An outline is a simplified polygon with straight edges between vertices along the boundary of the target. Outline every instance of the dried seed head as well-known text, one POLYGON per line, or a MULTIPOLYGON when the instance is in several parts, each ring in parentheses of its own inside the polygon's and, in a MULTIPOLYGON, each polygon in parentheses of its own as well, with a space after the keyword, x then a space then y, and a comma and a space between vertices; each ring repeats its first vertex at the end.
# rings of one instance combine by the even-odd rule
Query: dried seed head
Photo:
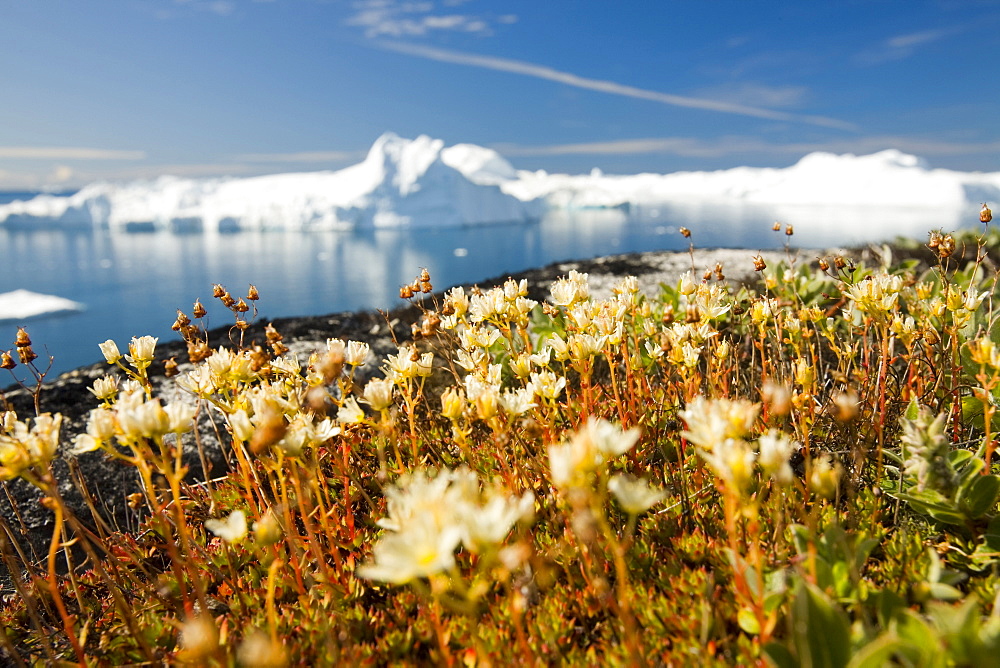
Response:
POLYGON ((780 231, 781 229, 781 223, 777 221, 775 221, 772 226, 772 230, 775 231, 780 231))
POLYGON ((38 357, 30 346, 22 346, 17 348, 17 350, 21 363, 26 365, 29 364, 38 357))
POLYGON ((284 337, 274 328, 273 323, 269 323, 265 328, 265 336, 268 343, 272 344, 276 342, 282 341, 284 337))
POLYGON ((171 327, 172 330, 177 331, 183 331, 185 327, 189 325, 191 321, 189 317, 180 310, 178 308, 177 313, 177 317, 174 324, 171 327))
POLYGON ((424 282, 425 283, 430 281, 430 274, 426 268, 422 268, 419 277, 420 282, 424 282))
POLYGON ((753 258, 754 269, 758 272, 762 271, 766 268, 766 264, 762 256, 759 254, 753 258))
POLYGON ((206 309, 198 299, 193 306, 193 316, 197 319, 203 318, 207 313, 206 309))
POLYGON ((707 268, 703 275, 703 280, 707 281, 707 280, 711 279, 712 275, 712 270, 707 268))
POLYGON ((252 301, 259 300, 259 293, 255 285, 250 284, 247 295, 247 300, 252 301))
POLYGON ((421 327, 421 334, 426 337, 432 336, 439 326, 441 321, 439 316, 435 312, 430 312, 424 316, 421 327))
POLYGON ((931 250, 936 250, 940 244, 942 239, 942 235, 937 231, 931 231, 929 234, 929 239, 927 245, 931 250))
POLYGON ((834 264, 837 270, 841 270, 845 268, 846 262, 843 257, 838 255, 834 259, 834 264))
POLYGON ((31 341, 26 331, 23 327, 18 327, 18 331, 16 337, 15 346, 20 347, 29 346, 31 345, 31 341))
POLYGON ((171 378, 177 376, 179 372, 178 369, 178 364, 175 358, 172 357, 164 362, 164 370, 166 378, 171 378))
POLYGON ((716 263, 714 270, 716 280, 721 281, 725 280, 725 276, 723 272, 723 267, 722 263, 716 263))
POLYGON ((236 303, 236 301, 228 291, 226 291, 219 298, 226 307, 231 309, 236 303))
POLYGON ((947 259, 953 254, 956 248, 954 238, 949 234, 943 236, 937 249, 938 256, 942 259, 947 259))
POLYGON ((209 348, 206 342, 198 340, 200 341, 189 341, 187 347, 189 361, 193 364, 196 364, 206 359, 211 356, 213 351, 209 348))
POLYGON ((226 292, 225 288, 220 284, 214 284, 213 289, 213 298, 221 298, 226 292))
POLYGON ((406 285, 400 288, 399 293, 400 298, 406 300, 413 298, 414 292, 412 286, 406 285))
POLYGON ((9 351, 5 351, 0 354, 0 369, 5 369, 9 370, 15 368, 17 364, 13 359, 9 351))
POLYGON ((335 382, 342 374, 345 358, 343 349, 334 347, 330 349, 322 358, 317 366, 317 370, 322 377, 325 384, 329 385, 335 382))
POLYGON ((429 294, 429 293, 433 292, 433 287, 431 283, 424 281, 426 282, 421 282, 420 287, 420 291, 425 294, 429 294))
POLYGON ((688 228, 684 227, 679 227, 679 231, 682 236, 686 238, 690 238, 691 234, 691 232, 688 228))
POLYGON ((234 324, 235 327, 241 331, 246 331, 250 327, 250 323, 244 320, 237 320, 234 324))
POLYGON ((818 266, 821 271, 825 272, 830 269, 830 265, 825 258, 818 258, 818 266))
POLYGON ((785 234, 788 236, 792 236, 794 233, 794 229, 793 225, 789 224, 788 223, 785 227, 785 234))
POLYGON ((233 308, 233 310, 240 313, 244 313, 249 311, 249 307, 245 301, 241 297, 238 301, 233 308))
POLYGON ((983 204, 980 213, 980 222, 985 223, 983 224, 989 223, 992 219, 992 212, 985 202, 983 204))

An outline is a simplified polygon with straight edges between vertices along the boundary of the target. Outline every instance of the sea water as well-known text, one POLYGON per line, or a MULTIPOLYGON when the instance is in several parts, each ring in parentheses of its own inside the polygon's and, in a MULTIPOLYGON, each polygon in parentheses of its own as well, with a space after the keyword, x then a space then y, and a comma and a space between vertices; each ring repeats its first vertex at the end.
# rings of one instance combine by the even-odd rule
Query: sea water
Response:
MULTIPOLYGON (((41 361, 53 356, 52 374, 101 360, 98 344, 113 338, 124 351, 131 336, 152 335, 164 340, 177 337, 170 329, 179 308, 190 314, 193 301, 200 300, 209 310, 208 326, 230 325, 233 316, 211 297, 214 283, 223 284, 235 297, 244 296, 250 283, 258 286, 260 320, 364 309, 390 309, 402 304, 397 291, 426 267, 436 288, 479 281, 559 261, 650 250, 686 250, 688 246, 748 248, 748 263, 754 250, 779 247, 789 241, 783 233, 772 232, 775 211, 746 208, 663 208, 639 210, 554 211, 538 222, 440 229, 361 229, 353 231, 250 231, 221 234, 161 231, 129 232, 104 229, 0 229, 0 293, 21 289, 63 297, 85 304, 85 311, 15 322, 0 322, 0 350, 11 349, 19 323, 26 326, 41 361), (693 230, 690 240, 678 233, 683 225, 693 230)), ((813 211, 798 220, 794 242, 802 247, 822 247, 908 232, 882 215, 869 214, 874 223, 858 227, 864 234, 845 237, 846 227, 813 211)), ((934 220, 918 221, 914 230, 934 220)), ((2 377, 0 388, 14 379, 2 377)))

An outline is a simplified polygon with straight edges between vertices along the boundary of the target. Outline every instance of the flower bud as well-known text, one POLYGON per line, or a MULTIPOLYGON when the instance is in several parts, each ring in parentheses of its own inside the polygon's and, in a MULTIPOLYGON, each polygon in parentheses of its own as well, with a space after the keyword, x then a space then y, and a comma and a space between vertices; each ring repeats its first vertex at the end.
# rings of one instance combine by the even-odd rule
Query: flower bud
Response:
POLYGON ((272 509, 267 509, 261 518, 254 524, 253 531, 255 542, 264 546, 272 545, 280 540, 283 534, 281 526, 277 516, 272 509))

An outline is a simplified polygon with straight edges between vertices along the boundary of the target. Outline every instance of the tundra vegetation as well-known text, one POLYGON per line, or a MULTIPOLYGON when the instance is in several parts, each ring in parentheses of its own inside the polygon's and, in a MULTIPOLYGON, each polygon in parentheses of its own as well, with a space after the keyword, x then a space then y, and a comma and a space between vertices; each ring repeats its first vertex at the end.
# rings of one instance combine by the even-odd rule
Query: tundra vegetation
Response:
MULTIPOLYGON (((27 480, 39 489, 54 526, 48 557, 36 564, 18 547, 16 522, 4 527, 3 555, 15 591, 0 608, 2 652, 9 664, 200 665, 529 664, 864 666, 996 665, 1000 656, 1000 483, 996 459, 1000 357, 995 250, 1000 243, 984 204, 979 234, 931 232, 921 259, 860 263, 841 256, 802 259, 794 250, 776 267, 754 257, 759 282, 730 287, 720 266, 704 275, 685 274, 653 295, 640 294, 635 280, 624 276, 608 299, 591 296, 587 275, 573 272, 555 282, 544 304, 527 298, 527 284, 513 280, 487 290, 454 288, 435 298, 426 271, 400 293, 423 311, 397 353, 377 361, 364 343, 332 339, 307 360, 293 357, 273 327, 260 342, 241 338, 255 312, 256 289, 240 300, 218 285, 214 295, 234 316, 231 347, 208 348, 201 302, 174 323, 188 345, 189 361, 169 367, 185 399, 158 397, 148 376, 157 340, 137 336, 124 355, 112 340, 100 345, 111 372, 93 384, 94 404, 85 433, 71 439, 60 433, 61 415, 0 413, 0 476, 27 480), (142 516, 142 526, 122 532, 68 510, 51 469, 56 458, 107 457, 135 470, 144 492, 127 500, 142 516), (180 453, 207 418, 231 463, 224 478, 193 481, 180 453), (373 366, 380 372, 362 382, 359 369, 373 366)), ((23 330, 1 366, 39 375, 29 335, 23 330)))

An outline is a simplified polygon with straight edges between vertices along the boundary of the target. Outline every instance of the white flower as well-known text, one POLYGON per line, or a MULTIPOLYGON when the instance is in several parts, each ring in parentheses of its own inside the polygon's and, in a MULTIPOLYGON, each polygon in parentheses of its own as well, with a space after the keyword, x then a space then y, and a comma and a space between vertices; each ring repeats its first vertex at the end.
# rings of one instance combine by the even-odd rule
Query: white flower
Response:
POLYGON ((679 413, 689 427, 682 434, 686 439, 703 450, 710 451, 718 444, 730 439, 739 439, 747 435, 752 428, 759 409, 758 405, 744 400, 710 399, 698 396, 688 404, 687 409, 679 413))
POLYGON ((798 450, 799 444, 780 431, 773 429, 760 436, 757 442, 759 453, 759 462, 765 475, 770 475, 778 484, 788 485, 793 481, 794 475, 789 460, 793 453, 798 450))
POLYGON ((161 436, 169 431, 170 419, 158 400, 143 402, 141 394, 129 394, 121 398, 118 403, 118 420, 124 437, 128 439, 151 438, 161 436))
POLYGON ((631 515, 637 515, 646 511, 654 505, 666 498, 666 493, 662 490, 650 486, 646 480, 624 475, 616 475, 608 481, 608 487, 624 510, 631 515))
POLYGON ((251 439, 254 431, 254 427, 245 409, 239 409, 228 415, 228 420, 231 431, 234 438, 240 441, 247 442, 251 439))
POLYGON ((111 399, 118 393, 118 379, 116 376, 106 375, 94 381, 93 387, 87 389, 98 399, 104 401, 111 399))
POLYGON ((114 341, 110 339, 99 345, 102 353, 109 364, 114 364, 123 357, 114 341))
POLYGON ((68 453, 74 456, 95 450, 99 448, 113 437, 115 433, 116 422, 114 412, 106 408, 101 407, 91 410, 88 420, 87 433, 78 435, 74 440, 74 446, 68 453))
POLYGON ((405 532, 389 534, 380 539, 373 549, 373 562, 359 567, 356 572, 359 577, 372 580, 379 580, 396 584, 404 584, 420 577, 425 577, 449 570, 455 565, 454 552, 461 540, 461 532, 458 526, 450 526, 440 530, 422 523, 416 523, 405 532))
POLYGON ((746 491, 753 477, 753 469, 757 454, 746 442, 741 439, 729 438, 715 444, 711 451, 707 451, 700 448, 696 449, 697 454, 702 457, 719 478, 735 491, 739 493, 746 491))
POLYGON ((531 373, 531 379, 528 385, 534 394, 540 397, 550 399, 556 399, 560 396, 566 385, 566 377, 558 376, 553 372, 547 369, 543 369, 540 373, 531 373))
POLYGON ((365 415, 363 411, 358 404, 354 397, 348 397, 338 410, 337 421, 341 423, 348 424, 360 423, 364 421, 365 415))
POLYGON ((370 351, 370 347, 367 343, 351 340, 347 345, 344 359, 347 364, 353 366, 361 366, 365 364, 370 351))
POLYGON ((606 458, 613 458, 625 453, 633 447, 640 437, 640 431, 637 427, 626 430, 601 418, 590 417, 586 423, 577 432, 571 440, 575 443, 586 443, 583 447, 592 448, 606 458))
POLYGON ((591 417, 570 439, 566 444, 550 445, 548 449, 552 482, 560 488, 579 487, 588 483, 591 474, 600 468, 609 460, 626 452, 634 446, 639 437, 639 430, 635 428, 624 431, 619 427, 599 418, 591 417))
POLYGON ((126 360, 137 369, 143 369, 149 366, 153 360, 155 347, 158 340, 156 337, 148 336, 133 337, 129 346, 130 355, 126 356, 126 360))
POLYGON ((530 518, 534 512, 534 494, 529 491, 519 497, 510 497, 497 492, 482 505, 469 503, 465 504, 461 507, 460 514, 463 544, 472 552, 477 553, 501 543, 506 537, 517 522, 523 518, 530 518))
POLYGON ((537 405, 531 401, 533 397, 533 392, 527 388, 522 388, 514 390, 504 390, 499 397, 500 403, 506 413, 511 416, 515 416, 523 414, 535 407, 537 405))
POLYGON ((557 306, 570 306, 577 298, 577 288, 576 284, 566 279, 558 279, 550 286, 551 303, 557 306))
POLYGON ((196 406, 177 401, 173 401, 166 405, 164 409, 168 417, 168 422, 169 426, 167 430, 172 433, 181 433, 191 430, 193 426, 193 420, 197 410, 196 406))
POLYGON ((372 379, 366 385, 363 391, 363 401, 369 405, 374 411, 381 411, 389 407, 392 402, 394 385, 390 379, 372 379))
POLYGON ((242 510, 237 510, 232 512, 229 516, 223 519, 209 519, 205 521, 205 528, 226 542, 230 543, 237 542, 243 539, 249 531, 245 514, 242 510))

